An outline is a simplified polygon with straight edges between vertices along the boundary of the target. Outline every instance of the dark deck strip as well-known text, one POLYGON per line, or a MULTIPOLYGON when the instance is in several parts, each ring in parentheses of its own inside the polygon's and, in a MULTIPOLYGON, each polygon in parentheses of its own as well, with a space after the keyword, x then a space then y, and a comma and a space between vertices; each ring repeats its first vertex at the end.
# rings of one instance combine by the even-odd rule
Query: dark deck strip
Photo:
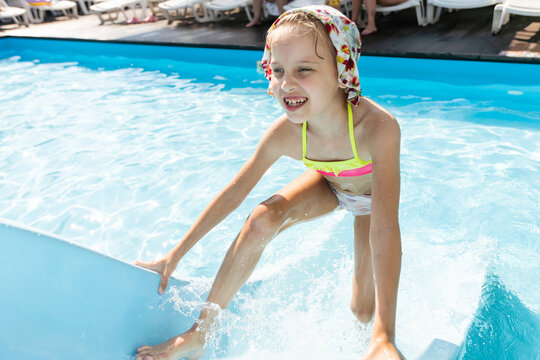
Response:
MULTIPOLYGON (((509 24, 505 25, 499 34, 495 36, 490 34, 493 11, 492 7, 458 11, 442 14, 438 23, 424 27, 418 26, 414 10, 410 9, 382 16, 378 13, 377 20, 378 32, 362 38, 363 44, 362 54, 374 55, 483 60, 535 63, 540 64, 540 18, 513 16, 509 24)), ((244 27, 247 20, 243 12, 238 12, 232 19, 214 23, 201 24, 191 21, 175 22, 169 25, 163 20, 154 23, 133 25, 117 24, 100 25, 96 15, 86 15, 74 20, 48 17, 44 24, 32 24, 28 28, 7 24, 0 24, 0 37, 7 36, 39 37, 151 43, 242 48, 263 49, 265 32, 273 19, 267 19, 262 26, 249 29, 244 27)))

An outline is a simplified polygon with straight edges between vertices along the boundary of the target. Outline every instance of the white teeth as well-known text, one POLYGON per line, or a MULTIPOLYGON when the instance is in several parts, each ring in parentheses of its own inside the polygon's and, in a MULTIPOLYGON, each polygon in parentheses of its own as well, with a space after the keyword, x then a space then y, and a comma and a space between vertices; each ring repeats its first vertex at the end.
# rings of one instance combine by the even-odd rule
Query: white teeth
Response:
POLYGON ((293 100, 285 99, 286 103, 291 106, 297 106, 297 105, 305 103, 307 100, 308 99, 303 99, 293 100))

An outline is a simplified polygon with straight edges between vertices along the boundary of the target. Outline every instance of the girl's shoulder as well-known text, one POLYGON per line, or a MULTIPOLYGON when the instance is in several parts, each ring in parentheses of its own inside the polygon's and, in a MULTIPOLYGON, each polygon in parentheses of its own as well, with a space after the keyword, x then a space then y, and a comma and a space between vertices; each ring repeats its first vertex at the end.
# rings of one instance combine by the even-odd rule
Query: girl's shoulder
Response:
POLYGON ((362 121, 367 120, 371 122, 390 120, 395 120, 394 116, 386 109, 384 107, 372 100, 364 97, 362 97, 360 102, 356 107, 356 111, 362 121))
POLYGON ((383 131, 390 127, 399 127, 396 118, 386 109, 371 99, 363 98, 355 109, 355 118, 357 119, 357 123, 362 127, 362 132, 370 134, 374 132, 383 131))
POLYGON ((390 112, 382 106, 370 99, 362 98, 355 110, 355 116, 358 120, 357 125, 355 125, 355 135, 358 131, 363 140, 369 143, 372 142, 384 142, 396 140, 399 141, 400 135, 400 130, 398 122, 390 112))
POLYGON ((269 127, 265 136, 267 145, 268 145, 276 151, 283 155, 295 158, 299 156, 301 157, 301 137, 302 125, 291 122, 285 114, 283 114, 274 121, 269 127))
POLYGON ((301 134, 302 129, 302 125, 291 122, 288 118, 286 114, 282 114, 270 125, 269 129, 276 137, 281 138, 295 138, 297 134, 301 134))

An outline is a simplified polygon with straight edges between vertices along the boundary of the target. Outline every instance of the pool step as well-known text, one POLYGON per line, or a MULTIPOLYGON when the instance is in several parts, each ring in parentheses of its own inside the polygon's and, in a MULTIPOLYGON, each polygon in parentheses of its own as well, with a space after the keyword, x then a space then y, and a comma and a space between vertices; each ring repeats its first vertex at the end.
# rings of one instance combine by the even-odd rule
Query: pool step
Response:
POLYGON ((430 344, 426 350, 417 360, 454 360, 457 358, 459 351, 459 346, 441 339, 434 339, 430 344))

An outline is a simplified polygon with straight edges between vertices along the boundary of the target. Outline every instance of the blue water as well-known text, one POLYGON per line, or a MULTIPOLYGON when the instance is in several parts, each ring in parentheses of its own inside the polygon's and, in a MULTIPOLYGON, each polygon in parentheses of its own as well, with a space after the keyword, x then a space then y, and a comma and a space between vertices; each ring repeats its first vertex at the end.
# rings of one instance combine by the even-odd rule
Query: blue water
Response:
MULTIPOLYGON (((37 227, 125 261, 156 258, 169 251, 215 194, 231 179, 255 147, 260 136, 282 110, 266 92, 267 82, 255 66, 261 52, 15 39, 1 39, 0 48, 0 216, 37 227)), ((398 305, 397 344, 408 358, 417 358, 435 337, 460 345, 459 359, 540 359, 540 223, 540 66, 534 65, 370 57, 361 58, 363 94, 381 104, 394 114, 402 127, 402 190, 400 212, 403 248, 403 262, 398 305)), ((330 358, 329 354, 360 355, 368 344, 371 327, 358 325, 349 310, 352 270, 352 216, 340 210, 322 219, 296 227, 277 237, 267 249, 255 273, 233 302, 205 359, 272 359, 330 358)), ((282 158, 264 177, 240 208, 197 244, 181 262, 174 276, 190 280, 199 302, 184 302, 173 289, 165 295, 180 311, 190 313, 202 303, 226 251, 251 209, 305 170, 300 163, 282 158)))

